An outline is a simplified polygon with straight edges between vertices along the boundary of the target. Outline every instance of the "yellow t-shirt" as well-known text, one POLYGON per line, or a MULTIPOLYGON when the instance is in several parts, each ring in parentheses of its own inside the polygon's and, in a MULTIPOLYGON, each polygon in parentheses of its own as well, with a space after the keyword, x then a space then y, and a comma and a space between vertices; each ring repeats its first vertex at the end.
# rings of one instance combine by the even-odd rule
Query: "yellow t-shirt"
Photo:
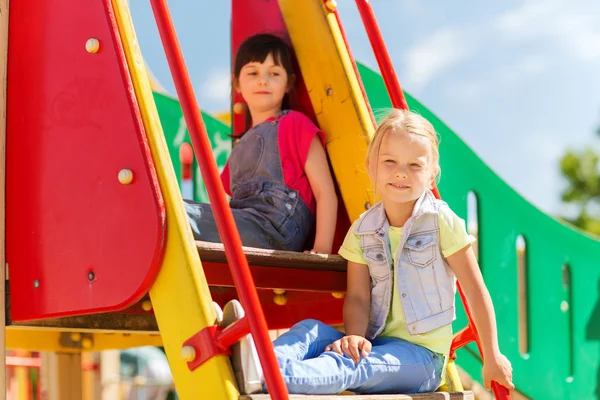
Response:
MULTIPOLYGON (((384 328, 379 337, 396 337, 420 345, 440 354, 448 355, 452 339, 452 325, 449 324, 423 334, 412 335, 408 332, 402 306, 398 293, 397 283, 393 273, 394 288, 392 292, 391 307, 384 328)), ((448 206, 442 206, 439 211, 440 245, 443 257, 448 257, 475 241, 475 238, 466 231, 464 219, 459 218, 448 206)), ((360 246, 360 237, 354 233, 358 221, 355 221, 350 229, 338 253, 347 260, 362 264, 367 264, 360 246)), ((389 235, 391 251, 396 264, 397 249, 402 235, 402 227, 390 227, 389 235)))

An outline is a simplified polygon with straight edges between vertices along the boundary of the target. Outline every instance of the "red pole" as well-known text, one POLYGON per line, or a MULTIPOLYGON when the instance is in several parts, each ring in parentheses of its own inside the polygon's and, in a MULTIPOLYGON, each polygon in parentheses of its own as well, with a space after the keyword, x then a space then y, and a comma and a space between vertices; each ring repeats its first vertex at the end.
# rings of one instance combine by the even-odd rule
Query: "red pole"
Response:
MULTIPOLYGON (((398 80, 391 60, 384 41, 369 0, 356 0, 356 4, 375 55, 378 65, 386 86, 393 107, 401 109, 408 110, 408 106, 398 80)), ((432 191, 437 198, 441 198, 438 189, 434 186, 432 191)))
MULTIPOLYGON (((471 315, 470 308, 467 302, 466 298, 460 285, 457 281, 457 287, 468 318, 468 329, 470 329, 473 336, 476 344, 481 356, 483 363, 484 359, 482 349, 479 336, 476 328, 473 322, 471 315)), ((496 400, 510 400, 511 396, 509 390, 503 386, 494 381, 493 380, 491 385, 493 393, 496 400)), ((453 342, 453 348, 456 343, 453 342)))
POLYGON ((375 16, 370 4, 369 0, 356 0, 357 7, 364 25, 381 73, 390 97, 393 107, 407 110, 408 108, 406 101, 399 83, 391 60, 381 33, 378 26, 375 16))
POLYGON ((268 329, 252 276, 249 269, 246 257, 242 250, 242 243, 228 202, 221 182, 208 137, 193 90, 174 28, 166 0, 150 0, 161 38, 189 132, 207 190, 219 232, 225 248, 227 259, 231 267, 232 276, 242 304, 246 310, 248 321, 264 372, 267 387, 273 399, 288 399, 288 394, 276 360, 272 344, 268 335, 268 329))

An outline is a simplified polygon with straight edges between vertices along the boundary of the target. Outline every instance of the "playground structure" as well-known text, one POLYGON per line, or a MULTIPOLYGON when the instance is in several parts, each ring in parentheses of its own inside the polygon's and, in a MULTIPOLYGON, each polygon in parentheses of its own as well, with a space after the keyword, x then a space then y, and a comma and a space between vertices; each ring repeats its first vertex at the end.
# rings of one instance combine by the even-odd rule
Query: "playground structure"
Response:
MULTIPOLYGON (((75 357, 83 351, 161 344, 165 346, 180 398, 238 399, 227 356, 227 348, 249 330, 254 334, 273 398, 286 398, 269 346, 267 328, 282 328, 308 316, 340 324, 346 268, 341 258, 245 249, 244 254, 232 223, 208 142, 167 16, 166 2, 152 2, 211 203, 224 211, 219 222, 225 245, 194 243, 184 214, 178 181, 184 178, 178 160, 181 137, 171 141, 164 117, 156 109, 160 95, 152 96, 125 2, 100 0, 83 5, 67 0, 48 0, 36 10, 16 1, 0 10, 4 30, 9 16, 8 55, 6 122, 6 252, 8 270, 6 347, 71 353, 75 357), (211 299, 222 304, 237 294, 248 311, 247 319, 223 331, 215 327, 211 299)), ((443 138, 441 150, 444 175, 439 191, 458 214, 477 221, 479 259, 496 308, 501 346, 513 363, 516 388, 532 398, 583 399, 593 397, 599 359, 600 322, 597 292, 600 274, 595 264, 600 244, 537 211, 498 179, 445 124, 408 95, 407 104, 431 120, 443 138), (475 198, 477 216, 467 216, 467 198, 475 198)), ((296 107, 312 117, 327 135, 327 149, 343 203, 338 231, 342 232, 373 200, 364 166, 364 153, 375 124, 369 109, 406 106, 366 1, 357 1, 385 79, 352 61, 333 2, 319 0, 266 2, 255 0, 234 0, 232 11, 232 52, 246 36, 265 30, 284 33, 291 39, 301 74, 296 107)), ((458 333, 453 347, 467 346, 457 352, 459 363, 477 379, 482 360, 472 340, 477 336, 471 327, 458 333)), ((451 362, 449 388, 455 398, 469 398, 455 378, 451 362)), ((233 133, 242 127, 244 114, 233 114, 233 133)), ((454 325, 459 329, 470 323, 466 314, 459 315, 454 325)), ((61 386, 60 399, 79 398, 61 386)))

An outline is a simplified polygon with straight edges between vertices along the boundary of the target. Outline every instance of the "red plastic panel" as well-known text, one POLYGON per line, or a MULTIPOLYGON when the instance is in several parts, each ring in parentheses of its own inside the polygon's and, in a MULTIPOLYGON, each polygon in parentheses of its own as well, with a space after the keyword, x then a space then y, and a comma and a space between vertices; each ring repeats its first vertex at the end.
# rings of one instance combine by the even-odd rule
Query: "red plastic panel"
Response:
MULTIPOLYGON (((330 293, 320 292, 292 291, 293 290, 286 291, 287 304, 283 305, 275 304, 273 290, 263 290, 259 289, 258 291, 261 303, 267 322, 269 329, 282 329, 289 328, 296 323, 308 318, 317 319, 329 325, 339 325, 343 324, 343 307, 344 299, 334 298, 330 293)), ((211 294, 213 299, 222 307, 230 300, 239 298, 234 288, 211 287, 211 294)))
POLYGON ((7 131, 7 199, 6 244, 10 275, 11 317, 14 321, 118 310, 133 304, 149 289, 161 265, 165 235, 165 209, 119 37, 109 1, 40 0, 35 6, 25 1, 15 1, 10 4, 7 131), (131 184, 121 184, 117 177, 123 168, 134 172, 131 184), (91 38, 97 39, 100 45, 97 53, 86 52, 86 42, 91 38))

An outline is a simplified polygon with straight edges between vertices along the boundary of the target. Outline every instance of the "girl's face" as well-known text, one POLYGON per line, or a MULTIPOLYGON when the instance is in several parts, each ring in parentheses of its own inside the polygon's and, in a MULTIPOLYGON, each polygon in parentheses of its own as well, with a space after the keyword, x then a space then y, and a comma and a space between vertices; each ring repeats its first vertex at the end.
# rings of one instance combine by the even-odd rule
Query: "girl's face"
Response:
POLYGON ((289 91, 288 84, 288 76, 286 70, 280 65, 275 64, 272 54, 269 54, 263 62, 251 62, 243 66, 236 83, 236 90, 240 92, 247 104, 251 114, 258 114, 273 113, 274 116, 281 111, 281 106, 284 95, 289 91))
POLYGON ((431 143, 425 138, 400 131, 388 131, 382 139, 377 159, 373 160, 377 164, 372 171, 375 181, 377 192, 382 198, 385 204, 390 206, 414 202, 428 189, 433 187, 436 170, 432 164, 431 143))

